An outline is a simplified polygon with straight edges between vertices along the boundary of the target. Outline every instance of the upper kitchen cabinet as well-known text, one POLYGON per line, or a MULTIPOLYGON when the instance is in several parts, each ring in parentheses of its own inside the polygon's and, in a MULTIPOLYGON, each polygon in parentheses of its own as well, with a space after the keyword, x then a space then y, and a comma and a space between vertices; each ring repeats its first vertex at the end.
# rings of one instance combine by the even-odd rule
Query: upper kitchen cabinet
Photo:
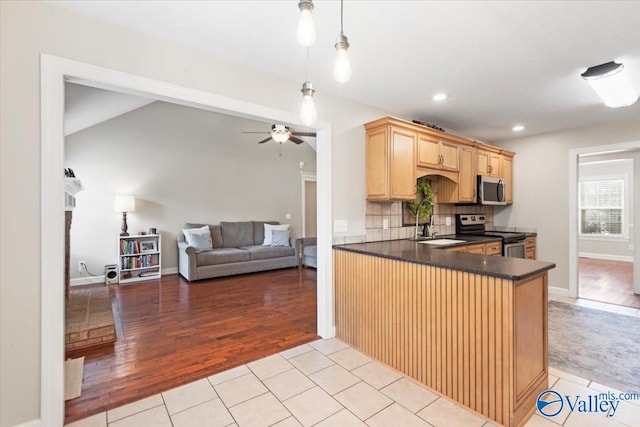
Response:
POLYGON ((438 180, 438 203, 476 203, 477 175, 487 175, 502 178, 506 185, 506 202, 511 203, 513 199, 512 179, 513 171, 513 157, 515 153, 486 144, 429 128, 425 126, 390 117, 385 117, 366 124, 366 198, 370 201, 405 201, 416 200, 416 178, 424 176, 435 176, 438 180))
POLYGON ((365 125, 366 133, 366 199, 372 201, 406 201, 415 199, 416 175, 415 147, 417 135, 415 131, 404 129, 389 125, 388 121, 379 120, 365 125))
POLYGON ((500 176, 505 184, 505 201, 509 204, 513 203, 513 158, 516 153, 505 150, 502 150, 500 161, 500 176))
POLYGON ((477 160, 477 175, 484 175, 496 177, 500 177, 501 156, 498 148, 478 143, 476 158, 477 160))
POLYGON ((440 138, 429 135, 418 134, 417 159, 417 165, 423 167, 453 171, 458 171, 460 166, 459 163, 459 146, 457 143, 448 141, 440 138))

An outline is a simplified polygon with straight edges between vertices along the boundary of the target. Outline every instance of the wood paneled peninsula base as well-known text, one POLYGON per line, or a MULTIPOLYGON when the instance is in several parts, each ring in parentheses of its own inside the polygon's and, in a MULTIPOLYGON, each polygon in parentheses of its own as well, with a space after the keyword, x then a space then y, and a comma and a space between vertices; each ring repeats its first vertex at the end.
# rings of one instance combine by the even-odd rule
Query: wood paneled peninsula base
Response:
POLYGON ((438 249, 406 240, 334 246, 336 319, 337 337, 406 374, 445 396, 505 426, 522 426, 533 413, 537 396, 547 388, 548 373, 547 320, 547 284, 548 270, 554 268, 554 263, 462 253, 438 249))

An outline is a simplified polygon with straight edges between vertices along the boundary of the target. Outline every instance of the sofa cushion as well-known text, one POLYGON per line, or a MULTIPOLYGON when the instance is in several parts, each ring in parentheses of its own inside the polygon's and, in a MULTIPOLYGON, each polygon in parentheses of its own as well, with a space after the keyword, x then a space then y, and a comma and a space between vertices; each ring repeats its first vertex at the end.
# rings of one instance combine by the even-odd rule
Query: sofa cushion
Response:
POLYGON ((304 255, 306 256, 313 257, 317 257, 317 246, 315 245, 311 245, 313 246, 308 246, 304 247, 303 252, 304 255))
POLYGON ((211 231, 209 227, 205 225, 199 228, 188 228, 182 229, 185 239, 186 243, 190 246, 194 248, 199 251, 205 251, 213 249, 211 235, 211 231))
POLYGON ((250 254, 248 251, 235 248, 220 248, 208 251, 204 251, 196 254, 196 265, 199 266, 223 264, 247 261, 251 260, 250 254))
POLYGON ((296 251, 291 247, 276 247, 257 245, 252 246, 246 246, 239 248, 249 252, 252 260, 256 260, 276 258, 294 256, 296 251))
POLYGON ((249 220, 244 222, 221 222, 220 225, 222 234, 223 248, 237 248, 243 246, 249 246, 254 244, 253 231, 253 223, 249 220))
POLYGON ((262 245, 264 241, 265 235, 264 233, 265 229, 264 224, 277 225, 280 223, 276 221, 253 221, 254 245, 262 245))
POLYGON ((290 230, 272 230, 272 238, 271 247, 283 247, 290 246, 290 230))
MULTIPOLYGON (((221 229, 219 225, 208 225, 211 231, 211 236, 213 248, 223 248, 223 243, 222 238, 221 229)), ((190 223, 186 223, 183 228, 185 229, 194 228, 200 228, 207 224, 190 223)))
POLYGON ((264 240, 262 244, 265 246, 270 246, 272 241, 272 231, 275 230, 289 230, 290 225, 288 224, 281 224, 277 225, 265 224, 264 227, 264 232, 265 236, 264 240))

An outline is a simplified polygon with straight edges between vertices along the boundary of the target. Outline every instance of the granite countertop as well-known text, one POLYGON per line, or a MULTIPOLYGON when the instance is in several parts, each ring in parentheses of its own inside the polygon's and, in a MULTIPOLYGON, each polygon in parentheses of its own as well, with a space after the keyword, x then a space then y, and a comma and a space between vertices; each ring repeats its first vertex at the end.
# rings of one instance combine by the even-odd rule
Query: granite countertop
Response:
POLYGON ((478 236, 466 236, 447 235, 436 237, 460 240, 465 240, 465 242, 451 245, 431 245, 417 242, 407 239, 338 245, 334 245, 333 249, 348 251, 403 261, 433 266, 517 281, 546 271, 555 268, 555 263, 508 257, 472 254, 446 250, 448 248, 477 243, 484 243, 501 239, 478 236))

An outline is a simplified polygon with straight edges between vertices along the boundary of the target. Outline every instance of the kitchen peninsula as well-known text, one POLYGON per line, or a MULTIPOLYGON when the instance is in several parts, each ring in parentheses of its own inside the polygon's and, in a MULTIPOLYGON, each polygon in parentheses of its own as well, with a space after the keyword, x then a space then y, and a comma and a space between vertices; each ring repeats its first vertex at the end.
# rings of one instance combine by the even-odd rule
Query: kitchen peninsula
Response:
POLYGON ((506 426, 522 426, 533 412, 538 394, 547 388, 548 374, 547 329, 547 275, 556 264, 531 260, 463 253, 409 240, 394 240, 334 246, 336 318, 336 331, 339 338, 444 395, 506 426))

